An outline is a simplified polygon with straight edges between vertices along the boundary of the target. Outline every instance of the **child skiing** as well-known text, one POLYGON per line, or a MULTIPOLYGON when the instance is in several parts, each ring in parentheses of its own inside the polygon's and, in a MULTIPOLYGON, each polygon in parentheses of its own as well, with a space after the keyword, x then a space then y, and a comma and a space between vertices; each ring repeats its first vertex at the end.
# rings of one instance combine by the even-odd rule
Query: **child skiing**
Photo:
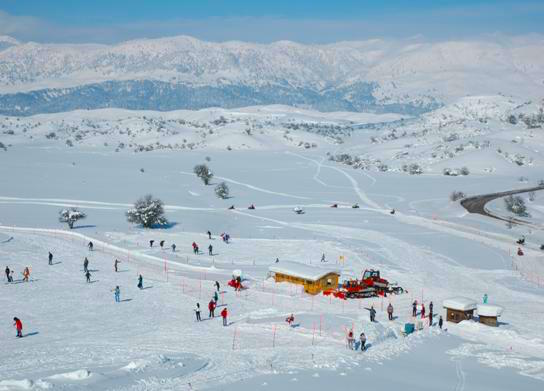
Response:
POLYGON ((347 340, 348 344, 348 348, 352 350, 354 350, 355 339, 354 336, 353 330, 350 330, 348 334, 347 340))
POLYGON ((372 305, 369 311, 370 311, 370 320, 371 322, 375 322, 376 311, 373 306, 374 305, 372 305))
POLYGON ((366 341, 366 337, 363 331, 360 335, 360 339, 361 351, 365 351, 366 349, 366 345, 365 347, 366 341))
POLYGON ((115 302, 119 303, 120 301, 120 290, 119 286, 116 286, 114 290, 113 289, 114 293, 115 302))
POLYGON ((201 312, 200 305, 198 302, 196 305, 196 308, 194 309, 196 317, 196 321, 199 322, 201 321, 201 312))
POLYGON ((209 303, 208 305, 209 313, 209 318, 214 318, 214 311, 216 307, 215 303, 212 298, 209 303))
POLYGON ((393 307, 391 303, 390 302, 387 308, 388 317, 390 321, 393 320, 393 311, 394 311, 393 307))
POLYGON ((22 330, 23 329, 22 322, 16 317, 13 318, 14 324, 14 328, 15 326, 17 334, 16 336, 17 338, 21 338, 23 337, 22 330))
POLYGON ((29 280, 30 272, 28 267, 25 267, 25 268, 22 274, 23 274, 23 281, 25 282, 29 282, 29 280))
POLYGON ((221 315, 223 319, 223 326, 227 326, 228 324, 227 320, 228 312, 226 307, 221 311, 221 315))

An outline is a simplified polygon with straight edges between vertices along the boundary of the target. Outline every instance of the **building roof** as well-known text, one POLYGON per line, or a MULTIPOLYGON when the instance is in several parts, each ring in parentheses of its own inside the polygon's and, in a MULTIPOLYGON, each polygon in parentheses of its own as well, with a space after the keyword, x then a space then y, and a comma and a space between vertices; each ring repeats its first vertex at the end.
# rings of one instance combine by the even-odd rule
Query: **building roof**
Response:
POLYGON ((443 301, 443 307, 454 310, 463 311, 468 311, 473 310, 477 308, 477 302, 471 299, 464 297, 454 297, 456 298, 451 298, 443 301))
POLYGON ((477 307, 477 311, 479 316, 496 317, 498 317, 502 315, 503 309, 502 307, 495 305, 483 304, 479 304, 477 307))
POLYGON ((340 275, 340 270, 332 268, 325 268, 312 265, 308 265, 296 262, 288 261, 280 261, 280 263, 277 263, 269 267, 270 272, 278 273, 300 278, 312 281, 316 281, 320 279, 328 274, 332 273, 340 275))

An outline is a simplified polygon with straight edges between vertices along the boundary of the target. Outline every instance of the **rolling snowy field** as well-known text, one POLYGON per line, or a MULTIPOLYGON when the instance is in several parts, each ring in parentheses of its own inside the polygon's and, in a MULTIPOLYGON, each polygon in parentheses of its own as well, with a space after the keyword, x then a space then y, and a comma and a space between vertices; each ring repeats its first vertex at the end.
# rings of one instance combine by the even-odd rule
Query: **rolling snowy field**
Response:
MULTIPOLYGON (((538 247, 544 240, 541 215, 542 191, 529 207, 533 225, 508 228, 505 222, 469 213, 448 197, 454 189, 475 195, 535 186, 542 179, 544 136, 538 122, 540 105, 495 96, 467 99, 415 118, 394 114, 320 113, 277 106, 227 110, 213 109, 165 113, 112 110, 84 111, 19 118, 0 117, 4 150, 0 150, 0 266, 14 268, 16 281, 25 266, 32 267, 31 283, 1 284, 0 390, 39 389, 173 389, 312 389, 339 386, 349 390, 367 387, 474 390, 540 390, 544 383, 544 254, 538 247), (328 267, 340 268, 344 277, 359 277, 365 268, 378 268, 384 277, 408 289, 408 293, 389 297, 347 301, 303 294, 297 286, 274 283, 266 274, 276 258, 315 265, 325 253, 328 267), (497 329, 470 322, 447 324, 441 332, 435 324, 405 338, 400 331, 411 320, 411 303, 416 300, 435 304, 435 312, 443 316, 442 299, 464 295, 480 302, 484 294, 505 310, 497 329), (170 228, 149 230, 127 224, 124 213, 137 198, 149 192, 163 200, 170 228), (205 310, 218 280, 221 284, 220 304, 230 311, 228 328, 218 318, 196 323, 193 309, 198 301, 205 310), (75 205, 89 215, 70 232, 58 222, 58 210, 75 205), (355 335, 365 331, 370 347, 365 353, 346 349, 346 331, 353 328, 355 335), (192 174, 193 165, 207 161, 215 176, 208 187, 192 174), (243 271, 248 289, 238 293, 225 285, 235 268, 243 271), (223 180, 230 186, 231 199, 219 200, 212 189, 223 180), (17 340, 10 321, 15 315, 23 321, 25 338, 17 340), (445 168, 469 167, 470 175, 442 175, 445 168), (84 256, 89 258, 93 283, 86 283, 82 269, 84 256), (525 256, 515 256, 517 238, 526 236, 525 256), (388 322, 385 310, 390 301, 395 308, 395 319, 388 322), (166 241, 165 250, 147 245, 150 239, 166 241), (379 321, 371 324, 367 310, 373 304, 379 321), (293 312, 297 327, 289 328, 283 319, 293 312), (115 304, 112 289, 120 285, 122 302, 115 304), (195 240, 205 252, 195 256, 190 246, 195 240), (233 239, 227 245, 217 235, 227 231, 233 239), (410 175, 410 164, 419 164, 422 173, 410 175), (136 288, 138 273, 143 275, 144 290, 136 288), (47 251, 54 253, 54 265, 47 266, 47 251), (114 258, 121 260, 119 274, 113 271, 114 258), (525 125, 526 118, 534 118, 536 128, 525 125), (90 239, 95 243, 95 252, 85 248, 90 239), (293 214, 294 207, 304 208, 306 214, 293 214), (206 255, 209 243, 213 245, 213 256, 206 255)), ((502 199, 487 206, 501 214, 502 199)))

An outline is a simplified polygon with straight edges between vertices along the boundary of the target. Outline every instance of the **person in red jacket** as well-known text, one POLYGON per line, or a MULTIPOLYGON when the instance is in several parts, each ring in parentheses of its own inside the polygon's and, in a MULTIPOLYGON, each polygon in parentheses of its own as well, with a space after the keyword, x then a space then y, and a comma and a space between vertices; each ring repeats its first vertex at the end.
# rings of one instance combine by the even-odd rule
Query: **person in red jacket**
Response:
POLYGON ((13 318, 14 322, 14 326, 16 329, 17 333, 17 337, 19 338, 23 337, 22 331, 23 325, 22 327, 22 322, 16 317, 13 318))
POLYGON ((216 307, 216 305, 213 299, 209 302, 208 306, 209 312, 209 318, 213 318, 214 316, 214 311, 216 307))
POLYGON ((226 307, 221 311, 221 315, 223 319, 223 326, 227 326, 228 325, 227 320, 228 312, 226 307))

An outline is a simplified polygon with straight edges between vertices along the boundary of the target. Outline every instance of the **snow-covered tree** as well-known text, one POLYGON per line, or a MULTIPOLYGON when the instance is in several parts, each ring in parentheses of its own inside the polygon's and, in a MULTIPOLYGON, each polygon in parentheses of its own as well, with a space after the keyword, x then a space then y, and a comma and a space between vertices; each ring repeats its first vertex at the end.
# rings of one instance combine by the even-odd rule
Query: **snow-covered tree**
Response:
POLYGON ((63 209, 59 211, 59 222, 63 223, 67 223, 70 229, 72 229, 76 221, 86 218, 86 214, 76 208, 70 208, 66 209, 63 209))
POLYGON ((215 193, 219 198, 224 199, 228 198, 229 196, 230 191, 229 188, 225 182, 220 182, 215 188, 215 193))
POLYGON ((528 216, 526 209, 525 201, 521 197, 517 196, 514 196, 510 195, 504 199, 505 205, 507 210, 519 216, 528 216))
POLYGON ((206 164, 200 164, 195 166, 193 170, 196 175, 203 181, 205 185, 208 185, 210 181, 213 176, 213 174, 209 168, 206 164))
POLYGON ((152 195, 149 194, 136 201, 133 208, 127 211, 126 214, 128 222, 139 224, 146 228, 151 228, 156 225, 164 225, 169 223, 164 216, 163 202, 159 199, 154 199, 152 195))

